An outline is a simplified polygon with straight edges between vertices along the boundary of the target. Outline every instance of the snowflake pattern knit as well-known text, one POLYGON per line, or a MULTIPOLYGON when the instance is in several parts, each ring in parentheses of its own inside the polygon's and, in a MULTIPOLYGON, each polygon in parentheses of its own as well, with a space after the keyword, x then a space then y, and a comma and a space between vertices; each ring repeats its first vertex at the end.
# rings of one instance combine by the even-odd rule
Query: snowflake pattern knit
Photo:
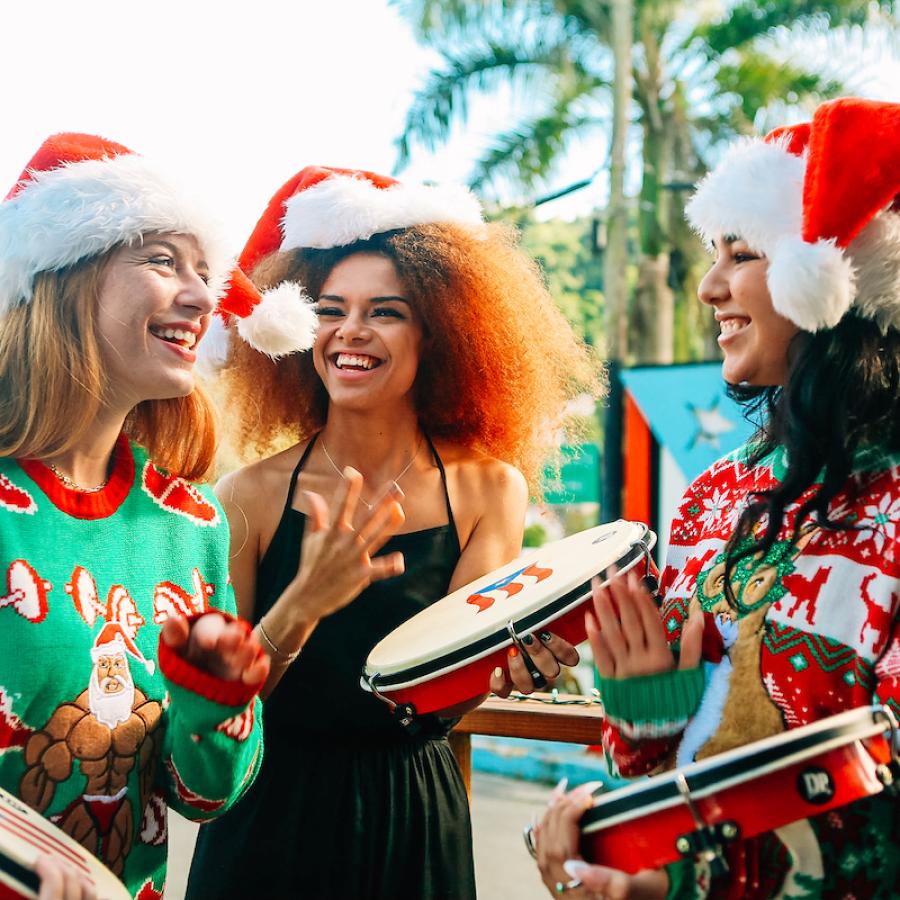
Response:
POLYGON ((212 492, 159 470, 140 448, 121 437, 116 446, 112 476, 102 491, 86 493, 68 489, 41 463, 0 458, 0 562, 7 584, 0 584, 0 785, 34 807, 101 859, 140 900, 162 897, 167 853, 166 807, 202 822, 226 810, 250 784, 260 763, 261 743, 256 687, 217 679, 197 669, 159 642, 160 626, 171 613, 197 617, 213 607, 230 615, 235 609, 228 573, 228 529, 212 492))
MULTIPOLYGON (((794 540, 795 515, 815 486, 788 507, 778 540, 765 555, 744 558, 732 573, 733 608, 724 596, 724 548, 751 493, 773 487, 784 474, 784 453, 779 448, 755 466, 747 466, 747 446, 714 464, 688 488, 673 523, 666 567, 661 577, 662 616, 669 640, 677 651, 681 629, 693 603, 704 610, 703 664, 700 669, 600 683, 607 712, 603 744, 615 769, 624 776, 635 776, 701 759, 857 707, 881 701, 900 714, 900 629, 897 622, 900 593, 900 456, 871 451, 857 454, 852 477, 830 505, 829 517, 850 527, 831 531, 806 523, 794 540)), ((687 861, 669 866, 671 897, 790 898, 884 898, 900 896, 900 803, 884 794, 731 846, 727 884, 712 884, 704 866, 687 861)))

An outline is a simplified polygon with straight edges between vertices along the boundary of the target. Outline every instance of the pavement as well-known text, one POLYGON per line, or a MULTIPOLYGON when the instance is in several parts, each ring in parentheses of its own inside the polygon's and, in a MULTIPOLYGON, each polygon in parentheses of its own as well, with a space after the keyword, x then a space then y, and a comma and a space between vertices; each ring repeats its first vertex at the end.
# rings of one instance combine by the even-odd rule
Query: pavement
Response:
MULTIPOLYGON (((530 823, 533 814, 545 806, 551 788, 544 784, 475 771, 472 778, 472 810, 477 887, 479 900, 548 900, 550 895, 541 883, 536 866, 526 850, 522 836, 523 827, 530 823)), ((183 900, 185 887, 198 826, 169 811, 169 870, 165 900, 183 900)), ((297 900, 315 900, 298 896, 297 900)))

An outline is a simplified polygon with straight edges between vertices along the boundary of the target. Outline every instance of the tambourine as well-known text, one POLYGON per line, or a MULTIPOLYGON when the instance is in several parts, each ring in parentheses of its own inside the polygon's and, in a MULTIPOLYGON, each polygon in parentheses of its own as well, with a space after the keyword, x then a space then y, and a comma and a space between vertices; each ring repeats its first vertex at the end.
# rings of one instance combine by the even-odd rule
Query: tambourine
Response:
POLYGON ((595 527, 547 545, 508 564, 444 597, 395 629, 373 648, 366 661, 361 685, 407 717, 450 707, 486 693, 493 668, 504 664, 509 646, 519 645, 527 664, 527 651, 520 638, 546 627, 574 645, 585 639, 584 612, 591 595, 591 578, 606 579, 640 565, 646 578, 654 579, 650 554, 656 536, 642 524, 622 520, 595 527))
POLYGON ((33 869, 39 855, 44 854, 63 860, 92 884, 99 900, 130 900, 131 894, 119 880, 92 854, 45 818, 8 792, 0 789, 0 900, 36 900, 40 889, 39 880, 33 869))
MULTIPOLYGON (((586 860, 634 873, 642 869, 657 868, 683 857, 699 857, 709 863, 713 875, 726 871, 725 848, 730 842, 751 837, 900 786, 900 761, 897 754, 897 721, 888 707, 874 706, 854 709, 727 752, 609 792, 595 791, 593 805, 581 818, 581 852, 586 860)), ((531 831, 526 829, 526 841, 533 850, 531 831)))

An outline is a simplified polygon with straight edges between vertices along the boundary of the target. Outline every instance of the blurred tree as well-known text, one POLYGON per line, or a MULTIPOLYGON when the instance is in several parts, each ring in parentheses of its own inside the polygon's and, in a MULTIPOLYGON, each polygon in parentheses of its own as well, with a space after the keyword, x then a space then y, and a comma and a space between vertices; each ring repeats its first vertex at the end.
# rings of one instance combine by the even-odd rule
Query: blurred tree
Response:
POLYGON ((561 310, 575 330, 588 343, 594 346, 602 346, 604 328, 603 263, 591 244, 594 232, 591 219, 536 221, 530 211, 506 210, 499 217, 520 226, 523 248, 541 264, 550 291, 561 310))
MULTIPOLYGON (((842 91, 841 80, 811 68, 797 42, 798 35, 809 42, 839 26, 862 26, 875 20, 892 22, 896 0, 753 0, 684 2, 680 0, 634 0, 632 68, 633 81, 632 136, 641 171, 637 213, 637 278, 629 314, 630 362, 663 362, 706 355, 715 347, 688 286, 695 281, 704 253, 682 220, 686 192, 705 168, 715 146, 724 139, 767 125, 767 110, 809 105, 842 91)), ((495 94, 504 84, 526 101, 524 117, 508 131, 497 134, 476 165, 469 182, 477 191, 506 182, 531 191, 547 183, 572 138, 595 139, 602 148, 609 125, 612 76, 610 4, 604 0, 392 0, 423 43, 439 52, 442 61, 414 96, 398 141, 398 169, 406 165, 416 144, 431 150, 447 139, 455 122, 466 122, 470 97, 477 93, 495 94)), ((598 151, 598 165, 607 165, 598 151)))

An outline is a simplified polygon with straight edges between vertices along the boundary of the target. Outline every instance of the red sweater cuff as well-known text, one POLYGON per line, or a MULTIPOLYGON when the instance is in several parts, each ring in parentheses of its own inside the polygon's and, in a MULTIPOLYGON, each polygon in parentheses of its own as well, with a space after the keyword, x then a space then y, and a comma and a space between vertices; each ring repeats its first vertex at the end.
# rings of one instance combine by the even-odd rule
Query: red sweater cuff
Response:
MULTIPOLYGON (((166 643, 160 635, 158 651, 158 659, 161 673, 175 684, 216 703, 229 707, 246 707, 258 693, 264 684, 264 679, 256 684, 248 684, 240 680, 225 680, 199 668, 166 643)), ((220 610, 211 610, 187 617, 190 627, 202 616, 212 614, 220 615, 229 622, 238 622, 248 634, 252 629, 249 623, 220 610)), ((264 652, 260 647, 259 654, 264 652)))

